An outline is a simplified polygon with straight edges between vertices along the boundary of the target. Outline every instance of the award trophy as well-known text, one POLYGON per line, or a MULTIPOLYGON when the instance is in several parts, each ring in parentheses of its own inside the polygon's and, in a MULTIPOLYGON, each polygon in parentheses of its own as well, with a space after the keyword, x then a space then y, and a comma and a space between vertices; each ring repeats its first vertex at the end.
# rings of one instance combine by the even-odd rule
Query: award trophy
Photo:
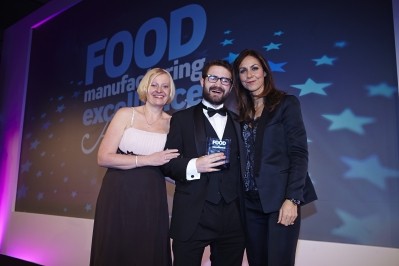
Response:
POLYGON ((225 164, 219 166, 216 168, 223 169, 228 169, 230 164, 229 158, 230 156, 230 149, 231 139, 224 139, 220 140, 217 138, 207 138, 207 155, 220 152, 225 153, 223 154, 227 157, 224 159, 225 163, 225 164))

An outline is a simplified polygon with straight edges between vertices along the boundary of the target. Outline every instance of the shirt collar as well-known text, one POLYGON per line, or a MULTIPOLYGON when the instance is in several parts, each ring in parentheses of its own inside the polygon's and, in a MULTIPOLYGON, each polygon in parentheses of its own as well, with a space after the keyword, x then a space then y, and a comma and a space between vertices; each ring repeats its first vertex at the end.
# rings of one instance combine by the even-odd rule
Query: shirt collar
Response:
POLYGON ((207 107, 209 107, 215 109, 219 109, 223 108, 224 104, 218 105, 220 106, 215 107, 209 103, 209 102, 204 99, 202 99, 202 103, 207 107))

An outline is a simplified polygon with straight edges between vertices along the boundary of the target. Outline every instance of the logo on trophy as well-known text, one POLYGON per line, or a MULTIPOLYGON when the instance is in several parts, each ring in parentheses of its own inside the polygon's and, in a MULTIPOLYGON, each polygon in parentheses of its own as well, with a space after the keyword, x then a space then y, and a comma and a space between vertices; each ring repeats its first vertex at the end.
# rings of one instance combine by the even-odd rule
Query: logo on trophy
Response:
POLYGON ((230 159, 229 161, 230 155, 230 149, 231 139, 223 139, 213 138, 209 137, 208 139, 207 137, 207 152, 208 156, 210 154, 222 152, 226 156, 225 160, 224 158, 225 164, 219 166, 216 168, 223 169, 228 169, 230 165, 230 159))

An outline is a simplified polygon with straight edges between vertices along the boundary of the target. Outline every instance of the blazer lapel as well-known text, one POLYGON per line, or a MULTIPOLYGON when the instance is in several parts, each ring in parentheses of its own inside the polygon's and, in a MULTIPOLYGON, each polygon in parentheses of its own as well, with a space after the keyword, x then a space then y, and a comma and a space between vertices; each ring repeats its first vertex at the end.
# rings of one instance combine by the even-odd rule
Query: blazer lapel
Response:
MULTIPOLYGON (((270 113, 268 110, 264 109, 261 116, 259 119, 257 128, 256 133, 255 148, 256 146, 255 151, 254 158, 261 158, 261 154, 263 145, 264 133, 266 125, 269 123, 270 119, 270 113)), ((259 172, 260 164, 261 163, 255 163, 254 167, 254 171, 255 175, 259 172)), ((256 160, 256 162, 260 162, 260 160, 256 160)))
POLYGON ((238 145, 240 156, 241 154, 240 159, 241 169, 245 169, 246 159, 245 155, 244 157, 245 151, 245 149, 244 144, 242 140, 242 136, 241 125, 236 119, 236 115, 231 111, 228 111, 229 118, 233 121, 233 123, 238 142, 238 145))
POLYGON ((203 113, 201 103, 194 108, 194 130, 193 135, 194 133, 195 142, 198 154, 202 155, 206 154, 206 137, 205 120, 204 122, 205 117, 203 113))

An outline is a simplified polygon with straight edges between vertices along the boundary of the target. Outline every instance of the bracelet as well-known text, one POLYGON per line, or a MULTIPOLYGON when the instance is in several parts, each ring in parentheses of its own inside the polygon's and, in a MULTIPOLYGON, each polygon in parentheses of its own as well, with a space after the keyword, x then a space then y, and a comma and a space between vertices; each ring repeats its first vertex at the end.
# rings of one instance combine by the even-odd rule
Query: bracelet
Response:
POLYGON ((135 159, 135 166, 137 169, 138 165, 138 157, 136 154, 135 159))

